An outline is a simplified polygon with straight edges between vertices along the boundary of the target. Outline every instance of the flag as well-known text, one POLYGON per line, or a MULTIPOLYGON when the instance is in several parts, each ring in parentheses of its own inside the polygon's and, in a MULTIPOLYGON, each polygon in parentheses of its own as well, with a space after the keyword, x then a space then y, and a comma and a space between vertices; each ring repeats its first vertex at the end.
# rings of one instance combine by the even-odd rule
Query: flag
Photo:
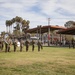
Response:
POLYGON ((48 34, 48 40, 50 40, 50 34, 48 34))

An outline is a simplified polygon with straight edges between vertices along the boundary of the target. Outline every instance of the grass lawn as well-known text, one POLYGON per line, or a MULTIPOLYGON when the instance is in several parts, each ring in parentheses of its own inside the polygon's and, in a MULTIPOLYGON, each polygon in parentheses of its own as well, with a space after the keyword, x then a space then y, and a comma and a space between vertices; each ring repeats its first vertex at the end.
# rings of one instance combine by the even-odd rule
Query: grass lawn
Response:
POLYGON ((72 49, 60 47, 43 47, 43 51, 42 49, 39 53, 36 46, 34 52, 32 52, 31 47, 30 47, 28 52, 25 51, 25 46, 23 49, 23 52, 20 52, 18 47, 17 52, 13 52, 13 48, 12 47, 11 52, 7 53, 9 52, 5 53, 4 50, 0 52, 0 75, 75 75, 75 49, 71 48, 72 49))

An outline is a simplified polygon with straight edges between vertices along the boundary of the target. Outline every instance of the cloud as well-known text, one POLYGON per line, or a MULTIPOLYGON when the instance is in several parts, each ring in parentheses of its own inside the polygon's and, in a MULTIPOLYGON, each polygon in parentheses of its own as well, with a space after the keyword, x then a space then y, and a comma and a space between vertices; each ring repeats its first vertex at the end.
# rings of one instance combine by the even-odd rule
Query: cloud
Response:
POLYGON ((74 11, 75 5, 75 0, 69 0, 71 1, 65 0, 61 0, 60 4, 59 2, 59 7, 63 8, 64 9, 68 12, 70 13, 74 13, 75 15, 75 9, 74 11))
MULTIPOLYGON (((30 28, 36 27, 38 25, 47 25, 48 23, 48 18, 52 19, 50 20, 50 24, 55 25, 60 25, 64 26, 65 22, 69 20, 74 20, 75 18, 74 19, 75 13, 75 8, 74 10, 75 6, 75 2, 74 0, 68 1, 70 0, 0 0, 0 28, 2 28, 2 26, 5 27, 5 21, 8 20, 9 20, 15 17, 15 16, 19 16, 23 18, 23 19, 30 20, 30 28)), ((4 31, 6 28, 2 29, 0 29, 0 31, 4 31)))
POLYGON ((74 9, 75 5, 75 1, 73 0, 70 1, 66 0, 49 0, 45 3, 44 1, 41 5, 42 11, 41 12, 47 15, 49 15, 47 16, 51 18, 51 24, 52 24, 56 25, 54 24, 63 25, 64 27, 65 22, 69 20, 74 20, 75 18, 74 19, 75 14, 75 10, 74 9))
POLYGON ((46 2, 42 2, 40 5, 42 9, 42 11, 41 12, 46 14, 49 15, 51 14, 49 13, 51 13, 55 10, 57 6, 56 5, 56 1, 58 0, 47 0, 46 2))

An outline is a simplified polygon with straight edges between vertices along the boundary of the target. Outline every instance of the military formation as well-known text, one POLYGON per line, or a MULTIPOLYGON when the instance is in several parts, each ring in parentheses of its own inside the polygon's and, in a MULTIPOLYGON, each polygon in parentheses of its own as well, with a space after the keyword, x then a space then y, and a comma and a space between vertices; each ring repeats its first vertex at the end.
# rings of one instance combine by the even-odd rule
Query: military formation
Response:
MULTIPOLYGON (((35 41, 33 40, 31 41, 27 40, 25 41, 21 39, 19 40, 15 39, 13 40, 9 38, 7 38, 3 40, 0 40, 0 51, 2 51, 4 47, 6 53, 7 52, 11 52, 12 47, 11 49, 12 45, 13 47, 13 51, 16 52, 18 46, 17 43, 19 42, 20 43, 19 48, 20 52, 22 52, 22 50, 25 50, 23 49, 25 45, 26 50, 25 48, 26 52, 28 52, 30 44, 32 47, 32 53, 35 49, 35 41)), ((37 45, 38 49, 37 48, 38 52, 42 49, 43 49, 43 43, 40 41, 38 41, 36 45, 37 45)))

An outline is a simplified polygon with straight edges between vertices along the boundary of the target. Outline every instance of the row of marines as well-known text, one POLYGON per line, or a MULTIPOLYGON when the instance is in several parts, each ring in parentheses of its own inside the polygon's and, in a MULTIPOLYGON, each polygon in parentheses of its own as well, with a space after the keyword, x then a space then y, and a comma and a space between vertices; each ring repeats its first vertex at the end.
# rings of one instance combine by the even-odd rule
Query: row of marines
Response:
MULTIPOLYGON (((16 49, 18 45, 18 41, 15 39, 14 38, 13 43, 11 39, 8 38, 3 41, 0 40, 0 50, 3 50, 4 46, 4 42, 5 44, 5 52, 10 52, 10 48, 12 44, 13 45, 14 51, 15 53, 17 49, 16 49)), ((35 41, 33 40, 30 42, 27 40, 25 42, 21 39, 19 43, 20 43, 20 52, 22 52, 22 49, 25 44, 26 48, 26 52, 28 52, 29 48, 30 43, 32 45, 32 51, 34 51, 35 45, 35 41)), ((43 43, 40 41, 37 42, 38 50, 39 51, 41 50, 39 49, 43 49, 43 43)))

